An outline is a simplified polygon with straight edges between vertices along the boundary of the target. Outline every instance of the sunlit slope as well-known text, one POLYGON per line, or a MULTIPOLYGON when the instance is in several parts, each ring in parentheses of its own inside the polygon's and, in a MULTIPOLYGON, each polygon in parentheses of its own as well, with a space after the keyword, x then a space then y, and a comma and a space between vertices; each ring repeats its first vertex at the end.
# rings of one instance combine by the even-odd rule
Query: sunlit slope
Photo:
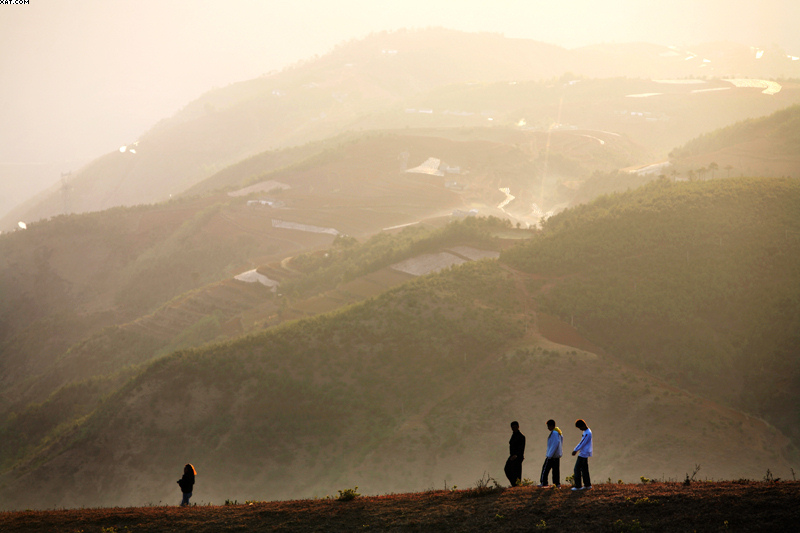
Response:
POLYGON ((724 128, 707 133, 673 150, 670 154, 672 165, 681 171, 705 169, 703 177, 739 175, 780 176, 800 177, 800 106, 795 105, 761 118, 746 120, 724 128))
POLYGON ((221 186, 237 195, 262 184, 284 189, 278 197, 267 190, 249 194, 250 199, 273 199, 285 201, 288 207, 316 205, 319 219, 350 234, 359 234, 360 229, 346 219, 353 213, 360 219, 382 221, 383 227, 415 222, 427 213, 449 214, 456 208, 463 210, 476 209, 480 215, 508 217, 525 225, 535 224, 546 211, 562 208, 573 200, 583 184, 595 172, 609 172, 625 166, 649 161, 652 156, 644 147, 627 137, 608 133, 577 130, 548 132, 503 128, 431 128, 377 131, 333 139, 315 145, 320 151, 305 159, 276 170, 259 161, 272 157, 270 151, 233 166, 199 184, 198 189, 213 190, 221 186), (439 172, 432 174, 417 173, 413 170, 429 160, 436 160, 439 172), (500 189, 507 189, 514 199, 500 209, 496 208, 507 198, 500 189))
POLYGON ((535 80, 519 80, 512 83, 506 82, 457 84, 435 89, 408 99, 405 106, 414 110, 425 109, 435 110, 434 117, 419 112, 411 113, 406 109, 372 117, 375 122, 396 120, 395 114, 403 113, 407 124, 413 127, 440 120, 451 125, 477 125, 490 121, 494 124, 520 124, 523 128, 564 130, 577 129, 604 140, 603 135, 594 135, 592 131, 611 132, 628 136, 652 152, 658 160, 665 159, 669 151, 695 137, 742 120, 759 118, 800 102, 800 86, 795 79, 775 83, 781 91, 767 95, 755 79, 752 87, 737 86, 723 76, 701 79, 665 79, 665 75, 651 79, 636 79, 631 77, 599 78, 584 78, 575 74, 566 74, 558 79, 545 83, 535 80))
POLYGON ((667 73, 676 78, 695 78, 736 77, 739 73, 744 77, 770 79, 787 79, 796 78, 800 65, 796 59, 785 51, 774 45, 767 49, 731 42, 717 41, 697 44, 691 47, 663 46, 643 42, 635 43, 605 43, 586 46, 573 50, 580 59, 581 65, 579 71, 595 77, 626 76, 635 71, 637 77, 662 77, 667 73))
POLYGON ((494 260, 467 264, 444 273, 418 279, 358 305, 227 343, 174 354, 154 363, 102 404, 95 412, 3 479, 3 504, 10 507, 39 506, 121 505, 165 501, 174 496, 173 465, 192 461, 200 472, 195 493, 198 501, 268 499, 331 494, 338 488, 357 486, 366 494, 447 485, 469 486, 486 471, 502 480, 501 468, 506 457, 509 420, 519 419, 529 439, 525 477, 536 478, 544 448, 544 421, 553 416, 565 431, 566 448, 580 436, 570 422, 580 416, 589 420, 597 436, 593 473, 598 478, 637 480, 640 475, 681 477, 699 462, 710 476, 758 476, 766 467, 787 470, 786 438, 760 421, 704 401, 629 368, 585 342, 583 348, 554 342, 543 336, 570 327, 534 314, 536 295, 526 287, 526 276, 508 270, 494 260), (689 425, 697 419, 706 423, 702 430, 689 425))
POLYGON ((268 149, 300 145, 349 131, 410 127, 474 127, 489 124, 514 125, 522 119, 535 126, 548 128, 557 122, 585 129, 609 130, 635 136, 660 154, 707 130, 747 118, 767 114, 798 101, 792 84, 785 84, 781 92, 768 97, 756 89, 735 89, 722 79, 732 76, 770 79, 800 77, 800 63, 784 57, 758 61, 748 47, 733 51, 709 45, 710 65, 699 55, 692 62, 666 47, 638 43, 571 50, 532 41, 435 29, 372 35, 364 40, 348 43, 326 55, 278 72, 210 91, 117 151, 105 155, 73 173, 66 186, 43 193, 3 218, 0 227, 7 231, 20 219, 28 222, 67 212, 79 212, 167 200, 228 166, 268 149), (710 77, 710 83, 690 89, 727 88, 736 98, 717 92, 674 95, 674 84, 645 88, 643 81, 710 77), (610 99, 601 84, 587 84, 587 89, 567 90, 562 84, 578 78, 625 78, 629 84, 610 99), (644 101, 626 96, 653 92, 667 94, 644 101), (480 91, 481 84, 502 84, 507 90, 480 91), (654 116, 661 122, 649 123, 654 116))
POLYGON ((574 208, 548 220, 542 236, 504 254, 502 260, 527 272, 559 277, 545 283, 542 307, 575 324, 582 333, 637 366, 705 396, 719 400, 766 419, 799 441, 800 395, 800 199, 800 182, 796 179, 733 179, 688 183, 657 182, 630 193, 601 198, 591 204, 574 208))
POLYGON ((182 196, 198 196, 221 190, 234 191, 241 188, 246 184, 250 184, 260 177, 275 171, 291 167, 298 164, 327 150, 332 149, 346 141, 346 139, 359 137, 359 134, 347 133, 338 136, 304 144, 300 146, 265 151, 244 159, 222 169, 183 192, 182 196))
MULTIPOLYGON (((361 127, 359 120, 380 108, 400 102, 403 98, 445 83, 473 80, 497 80, 520 77, 547 78, 561 72, 565 49, 532 41, 507 39, 496 35, 479 35, 443 30, 429 30, 377 35, 341 46, 329 54, 262 77, 214 90, 192 102, 174 116, 161 121, 124 151, 105 155, 74 174, 69 193, 68 211, 75 212, 99 210, 117 205, 131 205, 161 201, 184 191, 203 179, 228 166, 267 149, 299 145, 361 127)), ((25 209, 13 211, 3 225, 10 227, 20 219, 31 221, 61 213, 66 209, 60 191, 30 202, 25 209)))

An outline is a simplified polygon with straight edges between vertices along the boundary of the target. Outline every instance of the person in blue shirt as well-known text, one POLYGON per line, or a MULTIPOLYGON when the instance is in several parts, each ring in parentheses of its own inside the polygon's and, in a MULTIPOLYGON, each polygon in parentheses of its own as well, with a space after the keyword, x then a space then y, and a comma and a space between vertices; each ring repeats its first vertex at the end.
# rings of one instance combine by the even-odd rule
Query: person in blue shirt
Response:
POLYGON ((593 455, 592 432, 583 419, 578 419, 575 423, 575 427, 582 431, 581 442, 573 449, 572 456, 578 455, 574 469, 574 482, 573 491, 592 489, 588 465, 588 458, 593 455))
POLYGON ((556 425, 554 420, 550 419, 546 424, 549 431, 549 435, 547 441, 547 446, 546 457, 542 469, 539 487, 547 487, 548 475, 552 469, 552 474, 553 484, 556 488, 560 488, 560 458, 562 457, 563 437, 561 430, 556 425))

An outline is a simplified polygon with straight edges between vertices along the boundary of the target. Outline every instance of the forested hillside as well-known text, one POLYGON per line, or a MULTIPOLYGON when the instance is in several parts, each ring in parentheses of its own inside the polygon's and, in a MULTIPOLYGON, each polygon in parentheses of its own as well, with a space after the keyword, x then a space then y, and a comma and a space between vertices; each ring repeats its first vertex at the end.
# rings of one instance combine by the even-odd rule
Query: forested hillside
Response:
POLYGON ((559 277, 547 286, 542 306, 573 324, 588 337, 634 364, 676 384, 769 420, 800 442, 800 222, 800 182, 795 179, 733 179, 677 184, 664 179, 628 193, 603 197, 588 205, 576 207, 548 220, 540 237, 503 254, 502 260, 527 272, 559 277))
MULTIPOLYGON (((358 303, 309 318, 282 322, 239 338, 175 352, 126 371, 79 382, 58 390, 46 401, 7 416, 0 429, 11 450, 5 452, 0 491, 6 507, 148 504, 171 498, 180 466, 191 461, 200 471, 195 493, 198 502, 323 496, 356 484, 370 494, 473 483, 485 472, 501 480, 510 420, 519 419, 529 440, 524 476, 534 480, 544 448, 544 421, 554 417, 565 432, 565 449, 580 437, 570 422, 584 417, 598 436, 592 470, 595 479, 638 480, 640 476, 679 478, 699 465, 712 478, 760 478, 768 468, 785 478, 798 463, 796 441, 798 240, 800 233, 796 216, 800 193, 796 180, 735 179, 692 183, 657 182, 635 191, 606 197, 551 218, 540 232, 517 230, 534 238, 504 251, 500 260, 475 261, 404 282, 358 303)), ((514 233, 506 222, 474 219, 431 232, 414 228, 360 244, 340 237, 327 252, 299 256, 292 261, 295 277, 286 282, 293 299, 337 287, 400 258, 466 242, 500 250, 510 244, 498 236, 514 233)))
MULTIPOLYGON (((543 155, 515 145, 533 139, 543 146, 543 134, 485 128, 461 132, 435 130, 354 134, 301 149, 266 153, 228 169, 210 180, 203 196, 192 195, 161 204, 58 217, 29 225, 28 230, 0 236, 0 348, 0 411, 20 411, 29 401, 42 402, 61 385, 138 364, 177 349, 238 335, 267 321, 272 325, 293 311, 260 284, 250 285, 232 279, 241 272, 263 266, 292 298, 310 298, 312 289, 330 290, 338 283, 369 272, 369 268, 408 258, 415 240, 426 239, 426 219, 444 225, 456 208, 508 216, 495 207, 504 197, 498 187, 508 187, 519 199, 505 210, 535 221, 530 201, 549 206, 569 201, 571 191, 556 183, 546 187, 543 181, 543 155), (446 177, 404 172, 397 155, 404 150, 412 166, 436 155, 462 170, 450 178, 462 184, 461 190, 446 187, 446 177), (329 246, 335 240, 332 233, 314 233, 315 228, 331 228, 340 234, 332 257, 344 254, 349 262, 336 262, 322 273, 312 272, 305 252, 329 246), (363 249, 351 245, 388 226, 416 224, 395 241, 380 233, 363 249), (224 192, 263 182, 283 184, 276 189, 229 197, 224 192), (258 202, 266 197, 279 201, 280 207, 267 207, 258 202), (299 229, 280 228, 275 221, 295 223, 299 229), (369 257, 373 263, 351 261, 355 255, 369 257)), ((596 142, 574 142, 580 135, 553 135, 552 149, 566 166, 598 153, 596 142)), ((611 140, 603 152, 620 156, 633 148, 628 140, 611 140)))

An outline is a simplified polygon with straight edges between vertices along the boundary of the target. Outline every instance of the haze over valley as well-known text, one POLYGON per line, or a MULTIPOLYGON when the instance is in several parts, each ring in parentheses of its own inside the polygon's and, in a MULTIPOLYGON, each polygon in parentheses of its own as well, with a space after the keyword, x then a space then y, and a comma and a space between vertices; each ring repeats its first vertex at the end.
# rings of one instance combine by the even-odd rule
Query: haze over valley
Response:
MULTIPOLYGON (((501 480, 511 419, 528 435, 524 477, 537 483, 547 419, 554 418, 565 433, 562 475, 570 474, 569 452, 580 436, 573 421, 584 417, 597 435, 591 473, 598 483, 654 477, 680 481, 697 467, 708 480, 790 478, 800 467, 800 50, 789 40, 769 44, 722 39, 666 44, 663 32, 652 42, 599 36, 595 42, 551 42, 473 27, 463 19, 450 27, 380 25, 265 73, 205 88, 114 146, 91 154, 94 140, 31 165, 5 157, 0 168, 0 367, 0 509, 177 504, 175 478, 189 461, 199 469, 194 503, 324 497, 356 485, 365 495, 471 486, 488 474, 501 480), (72 157, 87 162, 62 168, 53 162, 72 157), (40 181, 44 168, 57 179, 40 181)), ((773 14, 761 20, 777 39, 794 7, 767 1, 773 14)), ((80 10, 102 20, 101 7, 88 1, 80 10)), ((495 14, 512 18, 515 11, 501 1, 495 14)), ((702 13, 715 13, 719 3, 701 1, 702 13)), ((103 125, 87 117, 81 131, 103 125)), ((29 125, 49 123, 31 112, 29 125)))

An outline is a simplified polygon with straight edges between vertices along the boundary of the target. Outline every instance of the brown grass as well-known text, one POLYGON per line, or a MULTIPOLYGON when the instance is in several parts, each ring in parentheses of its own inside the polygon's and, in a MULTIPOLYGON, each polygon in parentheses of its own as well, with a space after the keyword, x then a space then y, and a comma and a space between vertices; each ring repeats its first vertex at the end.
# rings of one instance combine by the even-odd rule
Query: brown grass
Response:
POLYGON ((573 492, 567 488, 559 490, 526 487, 493 491, 478 496, 475 490, 440 491, 365 497, 343 503, 334 499, 268 502, 220 506, 212 505, 183 508, 172 506, 8 512, 0 513, 0 530, 7 532, 48 531, 82 532, 249 531, 493 531, 697 531, 785 531, 795 527, 800 516, 800 482, 733 482, 655 483, 630 485, 596 484, 592 491, 573 492))

